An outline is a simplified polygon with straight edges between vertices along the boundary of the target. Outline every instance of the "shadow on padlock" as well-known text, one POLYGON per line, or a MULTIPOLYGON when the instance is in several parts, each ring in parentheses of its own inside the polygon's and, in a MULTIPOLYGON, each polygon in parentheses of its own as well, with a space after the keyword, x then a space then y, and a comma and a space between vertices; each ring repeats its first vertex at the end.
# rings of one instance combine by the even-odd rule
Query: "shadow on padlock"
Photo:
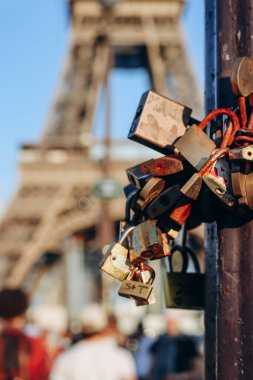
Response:
POLYGON ((195 254, 190 248, 186 247, 184 249, 180 246, 174 246, 171 251, 171 255, 169 258, 169 264, 170 270, 168 273, 166 266, 163 264, 163 280, 165 300, 165 304, 167 308, 189 309, 196 310, 204 309, 205 276, 203 273, 200 273, 199 263, 195 254), (189 258, 191 259, 195 272, 191 273, 187 272, 189 265, 189 258))

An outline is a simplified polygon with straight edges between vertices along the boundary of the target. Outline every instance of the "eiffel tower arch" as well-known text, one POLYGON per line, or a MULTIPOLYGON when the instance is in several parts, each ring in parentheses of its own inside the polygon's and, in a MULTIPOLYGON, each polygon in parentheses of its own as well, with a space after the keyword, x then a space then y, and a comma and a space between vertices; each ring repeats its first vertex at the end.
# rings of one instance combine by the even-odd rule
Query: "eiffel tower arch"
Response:
MULTIPOLYGON (((38 143, 34 145, 24 145, 20 152, 20 184, 15 196, 9 205, 0 226, 0 286, 18 286, 25 283, 36 271, 36 266, 45 253, 51 252, 61 255, 63 251, 62 239, 75 233, 96 226, 101 218, 101 202, 93 194, 94 185, 105 175, 103 167, 93 160, 90 153, 95 143, 92 143, 92 128, 99 91, 112 67, 129 69, 139 67, 145 68, 150 76, 151 87, 158 93, 165 95, 189 106, 196 112, 196 117, 201 111, 201 102, 196 82, 188 58, 180 25, 180 19, 184 4, 183 0, 122 0, 110 5, 109 1, 81 0, 71 0, 69 4, 71 19, 71 40, 60 86, 56 95, 47 124, 38 143)), ((107 177, 116 180, 122 185, 126 182, 125 169, 141 160, 137 159, 111 159, 107 169, 107 177)), ((123 218, 124 200, 122 196, 110 201, 109 210, 110 218, 115 221, 123 218)), ((113 148, 122 142, 112 142, 108 150, 113 153, 113 148)), ((135 143, 125 142, 130 149, 135 143)))

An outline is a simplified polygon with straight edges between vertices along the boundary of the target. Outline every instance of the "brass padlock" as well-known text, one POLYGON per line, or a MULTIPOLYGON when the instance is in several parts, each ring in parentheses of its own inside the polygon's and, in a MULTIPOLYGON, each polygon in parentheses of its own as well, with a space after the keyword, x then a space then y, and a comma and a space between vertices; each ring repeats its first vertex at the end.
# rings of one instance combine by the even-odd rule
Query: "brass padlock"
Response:
POLYGON ((189 108, 183 105, 151 91, 147 91, 142 96, 139 104, 131 127, 128 136, 129 139, 136 141, 157 151, 167 154, 170 147, 177 138, 185 133, 185 129, 189 121, 192 110, 189 108))
POLYGON ((132 254, 130 260, 133 265, 140 263, 148 259, 151 259, 157 257, 163 256, 164 253, 163 248, 163 239, 161 233, 157 230, 155 222, 149 219, 137 225, 134 229, 132 233, 132 245, 133 249, 132 254))
POLYGON ((238 203, 241 206, 248 206, 250 210, 253 210, 253 194, 252 190, 253 186, 253 174, 248 166, 243 164, 241 165, 236 161, 232 161, 232 172, 231 174, 233 191, 235 196, 237 197, 238 203))
POLYGON ((153 283, 154 278, 150 277, 149 283, 143 283, 142 279, 138 273, 139 269, 138 267, 135 267, 133 271, 129 273, 127 279, 123 281, 119 289, 118 294, 123 297, 128 298, 132 298, 136 300, 145 301, 147 301, 153 289, 152 283, 153 283))
POLYGON ((239 172, 237 173, 232 173, 232 177, 233 189, 235 189, 236 193, 234 194, 240 196, 238 200, 239 205, 244 205, 248 206, 250 210, 253 210, 253 190, 252 192, 253 186, 253 173, 245 174, 239 172))
POLYGON ((178 245, 171 250, 170 263, 170 267, 171 271, 169 273, 164 267, 163 279, 164 285, 165 303, 167 308, 191 309, 195 310, 204 309, 204 274, 200 273, 199 266, 195 254, 187 247, 183 248, 178 245), (186 268, 189 264, 185 262, 187 256, 191 257, 195 269, 195 273, 186 272, 186 268), (174 272, 175 269, 181 272, 174 272), (175 254, 176 258, 172 258, 175 254))
POLYGON ((182 137, 178 139, 174 145, 175 147, 189 163, 199 171, 208 160, 211 154, 216 147, 215 143, 196 125, 194 125, 188 129, 182 137))
POLYGON ((123 244, 127 239, 129 235, 133 230, 135 226, 131 226, 126 229, 122 234, 120 240, 111 244, 107 250, 102 260, 99 265, 100 269, 120 281, 126 279, 130 272, 129 264, 130 266, 129 248, 124 246, 123 244))
POLYGON ((239 57, 235 59, 230 78, 233 92, 236 96, 241 97, 248 97, 253 91, 253 58, 251 57, 239 57))

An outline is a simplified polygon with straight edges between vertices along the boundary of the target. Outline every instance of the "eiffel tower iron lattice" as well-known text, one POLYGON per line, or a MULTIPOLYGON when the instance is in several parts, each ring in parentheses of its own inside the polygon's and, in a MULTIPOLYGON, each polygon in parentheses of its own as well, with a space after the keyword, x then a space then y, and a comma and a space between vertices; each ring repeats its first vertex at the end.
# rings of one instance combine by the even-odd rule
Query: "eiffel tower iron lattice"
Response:
MULTIPOLYGON (((35 264, 45 252, 61 252, 61 240, 64 236, 96 224, 100 217, 99 201, 93 196, 91 190, 103 174, 101 167, 91 159, 90 153, 93 120, 99 90, 109 71, 112 67, 129 69, 139 67, 146 68, 150 76, 152 87, 156 92, 170 97, 193 108, 197 113, 201 113, 201 103, 198 90, 185 48, 183 35, 179 24, 184 4, 184 0, 124 0, 116 2, 110 6, 110 1, 73 0, 69 3, 71 18, 71 41, 60 87, 56 96, 47 125, 38 144, 22 146, 20 160, 21 177, 19 189, 7 209, 0 226, 0 286, 18 286, 24 281, 28 273, 32 271, 35 264)), ((134 163, 129 161, 111 160, 108 176, 124 183, 124 169, 134 163)), ((122 218, 123 199, 114 199, 110 208, 111 217, 115 220, 122 218)))

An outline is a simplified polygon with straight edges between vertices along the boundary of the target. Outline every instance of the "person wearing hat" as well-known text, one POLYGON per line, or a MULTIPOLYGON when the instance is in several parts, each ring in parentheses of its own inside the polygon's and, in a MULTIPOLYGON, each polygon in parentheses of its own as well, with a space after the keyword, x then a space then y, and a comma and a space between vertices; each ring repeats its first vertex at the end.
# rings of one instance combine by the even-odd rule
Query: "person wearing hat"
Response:
POLYGON ((26 335, 24 331, 25 320, 24 315, 28 305, 27 295, 20 289, 3 289, 0 293, 0 314, 2 329, 0 336, 0 380, 47 380, 49 373, 49 363, 46 349, 42 341, 38 338, 33 338, 26 335))
POLYGON ((84 339, 76 344, 66 352, 59 356, 54 365, 49 380, 126 380, 136 380, 134 360, 130 353, 126 350, 118 346, 115 338, 112 334, 112 329, 108 327, 108 319, 102 307, 97 304, 90 304, 84 308, 81 314, 81 320, 83 327, 84 339))

